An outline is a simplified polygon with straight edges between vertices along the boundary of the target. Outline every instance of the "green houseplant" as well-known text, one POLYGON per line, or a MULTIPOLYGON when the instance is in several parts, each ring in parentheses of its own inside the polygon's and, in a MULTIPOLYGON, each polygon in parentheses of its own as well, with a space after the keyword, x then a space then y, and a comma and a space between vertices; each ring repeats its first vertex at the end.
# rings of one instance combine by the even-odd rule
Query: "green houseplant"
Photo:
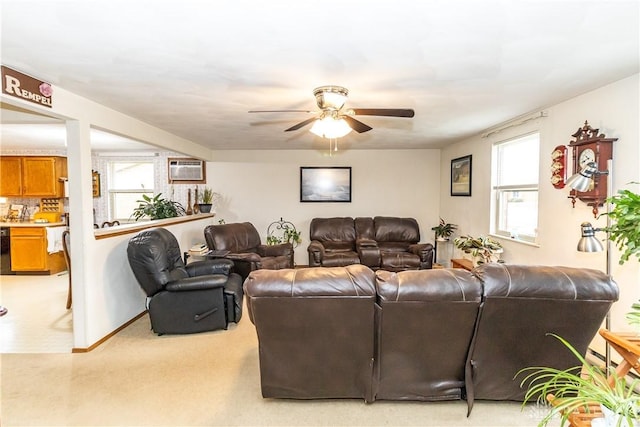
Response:
POLYGON ((544 403, 548 396, 552 395, 553 404, 546 415, 539 423, 539 427, 545 426, 558 415, 561 419, 561 425, 565 425, 572 412, 580 410, 588 412, 594 403, 618 415, 618 419, 611 425, 634 427, 639 419, 640 397, 634 390, 638 385, 638 379, 628 383, 624 377, 620 378, 615 374, 615 369, 610 369, 614 385, 609 385, 606 372, 599 368, 588 363, 580 353, 569 343, 560 336, 553 334, 549 334, 562 342, 576 357, 580 365, 566 370, 562 370, 546 367, 530 367, 517 372, 516 377, 525 373, 525 378, 521 382, 521 387, 527 386, 523 405, 536 400, 540 403, 544 403))
POLYGON ((503 252, 503 248, 501 244, 495 240, 487 236, 482 236, 475 238, 466 234, 466 236, 461 236, 454 239, 454 245, 465 253, 470 254, 473 258, 475 263, 480 264, 494 262, 499 262, 498 255, 503 252))
POLYGON ((198 196, 199 200, 198 200, 200 212, 207 213, 211 212, 213 200, 216 193, 212 192, 214 191, 209 187, 204 187, 202 191, 198 196))
MULTIPOLYGON (((609 212, 602 215, 608 215, 613 224, 605 229, 609 234, 609 238, 622 252, 619 262, 620 265, 629 260, 630 257, 634 255, 640 260, 640 195, 629 190, 619 190, 617 194, 607 199, 607 202, 613 205, 609 212)), ((631 184, 638 184, 636 181, 631 184)))
POLYGON ((449 239, 449 238, 457 228, 457 225, 448 223, 446 223, 441 217, 437 226, 430 228, 435 232, 435 236, 437 240, 445 241, 449 239))
POLYGON ((135 201, 140 204, 134 210, 132 217, 136 221, 147 217, 152 220, 170 218, 185 215, 185 208, 178 202, 161 197, 162 193, 159 193, 152 197, 145 194, 142 195, 142 200, 135 201))

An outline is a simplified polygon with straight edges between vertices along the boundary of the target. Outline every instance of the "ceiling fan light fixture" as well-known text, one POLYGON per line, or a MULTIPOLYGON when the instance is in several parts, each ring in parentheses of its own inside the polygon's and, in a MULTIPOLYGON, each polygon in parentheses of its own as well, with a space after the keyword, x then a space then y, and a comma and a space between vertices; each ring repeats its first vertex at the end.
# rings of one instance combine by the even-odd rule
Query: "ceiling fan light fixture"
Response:
POLYGON ((334 139, 343 137, 350 133, 352 129, 344 119, 340 118, 337 119, 327 115, 326 117, 316 120, 309 131, 318 136, 329 139, 334 139))
POLYGON ((338 110, 342 108, 346 102, 348 95, 348 91, 346 88, 339 86, 322 86, 314 89, 314 94, 316 98, 317 104, 320 109, 327 109, 338 110))

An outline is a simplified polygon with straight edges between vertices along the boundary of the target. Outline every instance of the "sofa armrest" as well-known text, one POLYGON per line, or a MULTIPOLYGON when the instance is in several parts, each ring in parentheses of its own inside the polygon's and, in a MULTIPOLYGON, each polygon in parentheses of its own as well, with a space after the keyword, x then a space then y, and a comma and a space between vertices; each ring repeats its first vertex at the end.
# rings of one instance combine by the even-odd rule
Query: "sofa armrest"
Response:
POLYGON ((379 248, 378 244, 375 240, 363 238, 356 240, 356 249, 359 257, 362 264, 372 268, 379 268, 381 264, 381 257, 379 248))
POLYGON ((430 243, 420 243, 416 244, 413 244, 408 247, 409 252, 413 253, 419 256, 421 264, 420 269, 431 269, 433 266, 433 245, 430 243))
POLYGON ((172 292, 189 291, 219 288, 224 287, 228 280, 228 276, 223 274, 211 274, 209 275, 205 275, 190 277, 169 282, 165 287, 166 290, 172 292))
POLYGON ((229 275, 234 265, 232 260, 224 259, 211 259, 209 260, 196 261, 186 265, 185 267, 189 276, 191 277, 215 274, 223 274, 227 276, 229 275))
POLYGON ((257 252, 260 256, 264 257, 293 256, 293 245, 290 243, 280 243, 282 244, 270 245, 265 245, 263 244, 257 247, 257 252))
POLYGON ((307 250, 309 255, 309 266, 321 266, 324 257, 325 249, 321 242, 314 240, 310 242, 307 250))
POLYGON ((226 256, 226 258, 233 261, 252 262, 256 263, 260 262, 261 258, 259 254, 251 252, 246 252, 248 253, 231 253, 226 256))

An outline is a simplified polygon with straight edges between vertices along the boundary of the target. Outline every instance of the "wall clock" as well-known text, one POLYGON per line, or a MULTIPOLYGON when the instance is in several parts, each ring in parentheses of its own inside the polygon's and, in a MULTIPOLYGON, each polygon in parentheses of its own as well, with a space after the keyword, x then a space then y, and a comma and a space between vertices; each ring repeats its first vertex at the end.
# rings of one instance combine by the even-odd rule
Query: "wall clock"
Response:
MULTIPOLYGON (((573 175, 579 172, 590 163, 595 163, 597 170, 601 172, 608 171, 607 163, 612 157, 613 142, 617 141, 617 138, 606 138, 604 134, 599 134, 599 129, 593 129, 586 120, 584 126, 578 129, 572 136, 576 139, 571 141, 569 145, 573 150, 573 175)), ((608 177, 607 173, 594 175, 593 184, 586 191, 582 192, 572 190, 569 197, 572 198, 572 203, 575 205, 576 198, 593 207, 594 216, 598 215, 598 207, 602 206, 607 196, 607 183, 608 177)))

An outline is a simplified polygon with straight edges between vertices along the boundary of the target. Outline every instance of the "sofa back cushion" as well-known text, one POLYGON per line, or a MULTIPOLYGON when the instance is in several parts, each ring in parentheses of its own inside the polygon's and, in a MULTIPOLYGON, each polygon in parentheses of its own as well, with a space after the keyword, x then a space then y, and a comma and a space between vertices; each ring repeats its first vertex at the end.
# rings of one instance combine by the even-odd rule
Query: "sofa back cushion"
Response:
POLYGON ((255 252, 257 247, 261 244, 260 237, 254 226, 249 222, 237 223, 215 225, 206 226, 204 231, 205 239, 209 248, 213 250, 226 250, 232 253, 255 252))
POLYGON ((377 369, 379 377, 376 399, 406 400, 428 400, 461 399, 464 383, 465 360, 472 337, 481 300, 482 284, 471 272, 461 269, 430 269, 394 273, 382 270, 376 271, 376 286, 382 313, 379 325, 379 349, 377 359, 377 369))
POLYGON ((318 398, 362 398, 367 401, 372 400, 372 376, 374 352, 375 320, 375 280, 373 271, 363 265, 353 265, 345 267, 317 268, 278 270, 258 270, 251 273, 244 284, 249 316, 256 328, 259 346, 262 397, 297 398, 305 399, 318 398))
MULTIPOLYGON (((407 245, 417 243, 420 241, 420 235, 418 223, 414 218, 409 218, 387 217, 378 216, 374 218, 374 239, 380 244, 390 242, 402 243, 407 245)), ((388 247, 394 248, 393 244, 388 247)))
POLYGON ((472 402, 474 398, 494 400, 522 400, 527 387, 519 387, 524 376, 513 378, 524 367, 545 366, 564 370, 579 364, 578 360, 561 342, 548 334, 556 334, 567 340, 583 355, 602 323, 612 303, 618 299, 618 288, 611 278, 599 271, 566 267, 515 265, 492 263, 475 268, 474 272, 484 283, 484 301, 479 315, 477 330, 472 343, 467 363, 467 385, 468 401, 472 402))
POLYGON ((349 217, 334 217, 332 218, 313 218, 310 225, 310 240, 316 240, 322 243, 325 249, 339 251, 351 251, 355 249, 356 232, 353 218, 349 217))

